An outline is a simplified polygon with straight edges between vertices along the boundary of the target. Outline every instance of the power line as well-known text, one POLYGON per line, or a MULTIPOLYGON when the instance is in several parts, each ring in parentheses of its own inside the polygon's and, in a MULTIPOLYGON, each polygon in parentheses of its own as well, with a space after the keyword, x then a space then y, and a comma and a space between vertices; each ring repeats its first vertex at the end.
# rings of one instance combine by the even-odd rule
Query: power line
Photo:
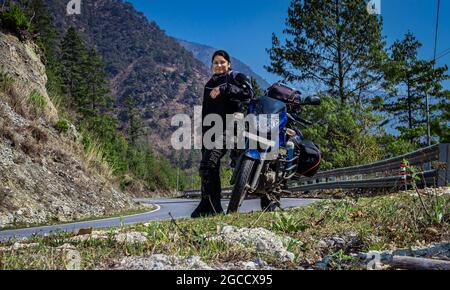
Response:
POLYGON ((443 51, 436 57, 435 56, 435 60, 437 60, 449 54, 450 54, 450 48, 447 49, 443 51))

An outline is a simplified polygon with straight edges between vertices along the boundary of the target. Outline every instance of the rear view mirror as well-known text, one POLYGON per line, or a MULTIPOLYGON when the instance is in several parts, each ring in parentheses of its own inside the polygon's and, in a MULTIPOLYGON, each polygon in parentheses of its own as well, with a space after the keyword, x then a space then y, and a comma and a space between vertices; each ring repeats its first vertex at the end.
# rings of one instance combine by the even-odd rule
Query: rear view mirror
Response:
POLYGON ((301 103, 304 105, 319 105, 321 104, 321 100, 319 96, 315 95, 311 96, 309 96, 303 99, 301 103))

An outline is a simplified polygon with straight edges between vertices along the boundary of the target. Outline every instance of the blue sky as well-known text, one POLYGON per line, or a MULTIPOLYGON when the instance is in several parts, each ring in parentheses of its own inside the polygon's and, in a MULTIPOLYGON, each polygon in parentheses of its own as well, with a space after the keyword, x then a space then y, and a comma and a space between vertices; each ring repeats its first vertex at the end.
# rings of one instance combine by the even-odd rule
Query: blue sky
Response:
MULTIPOLYGON (((290 0, 231 0, 225 1, 189 0, 149 0, 143 1, 131 0, 137 10, 141 11, 151 20, 155 21, 170 36, 227 50, 235 57, 251 66, 253 70, 271 83, 280 79, 276 76, 267 73, 263 67, 270 62, 265 48, 271 48, 271 35, 273 31, 279 36, 286 25, 284 24, 290 0)), ((383 33, 389 46, 396 40, 400 38, 409 30, 424 44, 420 51, 420 58, 433 59, 434 37, 436 18, 437 0, 381 0, 381 13, 384 23, 383 33)), ((437 55, 450 47, 450 0, 441 0, 439 31, 437 55)), ((447 64, 450 68, 450 53, 438 60, 439 65, 447 64)), ((446 82, 446 87, 450 88, 450 82, 446 82)))

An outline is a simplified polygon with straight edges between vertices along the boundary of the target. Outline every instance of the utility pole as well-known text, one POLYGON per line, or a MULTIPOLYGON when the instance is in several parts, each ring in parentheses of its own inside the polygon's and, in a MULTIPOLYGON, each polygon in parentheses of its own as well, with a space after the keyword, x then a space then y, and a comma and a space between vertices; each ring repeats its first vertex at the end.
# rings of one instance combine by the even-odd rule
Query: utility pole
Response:
MULTIPOLYGON (((429 90, 426 96, 426 109, 427 129, 427 142, 428 146, 431 146, 431 136, 430 121, 430 117, 429 96, 429 90)), ((434 48, 433 65, 433 69, 435 68, 436 60, 437 41, 438 39, 439 20, 440 8, 440 0, 438 0, 437 7, 437 17, 436 22, 435 39, 434 48)))

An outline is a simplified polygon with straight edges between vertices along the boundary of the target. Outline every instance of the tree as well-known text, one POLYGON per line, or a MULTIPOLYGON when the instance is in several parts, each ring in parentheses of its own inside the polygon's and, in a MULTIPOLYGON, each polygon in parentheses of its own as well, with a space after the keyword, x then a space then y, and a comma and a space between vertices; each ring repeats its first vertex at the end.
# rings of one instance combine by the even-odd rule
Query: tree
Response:
POLYGON ((270 72, 280 75, 288 82, 301 82, 312 81, 327 93, 340 99, 342 103, 353 101, 361 101, 365 92, 381 80, 380 68, 385 57, 384 46, 381 35, 382 22, 376 15, 369 15, 366 9, 366 2, 359 0, 292 0, 286 21, 287 28, 283 32, 286 38, 285 43, 281 44, 279 38, 273 33, 272 40, 272 48, 268 50, 271 61, 270 66, 265 68, 270 72))
POLYGON ((86 73, 84 80, 86 88, 86 99, 88 103, 88 107, 86 109, 87 114, 93 117, 95 117, 106 112, 110 110, 112 106, 112 99, 108 96, 109 92, 106 73, 101 59, 97 53, 95 49, 91 49, 87 55, 87 59, 84 70, 86 73))
POLYGON ((85 113, 84 111, 87 107, 88 103, 87 96, 87 91, 85 79, 86 76, 85 71, 85 65, 87 62, 87 58, 88 52, 80 36, 74 27, 70 27, 68 30, 61 43, 61 57, 60 61, 61 65, 61 76, 63 93, 69 97, 68 104, 75 104, 79 110, 85 113))
POLYGON ((128 96, 125 101, 125 111, 127 118, 128 122, 127 127, 127 131, 128 141, 132 147, 136 148, 138 138, 144 135, 145 131, 144 130, 144 126, 142 122, 141 118, 138 112, 135 108, 135 103, 133 97, 128 96))
POLYGON ((383 152, 377 142, 377 135, 372 128, 374 128, 379 120, 371 111, 371 108, 366 108, 357 104, 342 104, 340 101, 333 97, 321 95, 321 106, 312 106, 305 108, 300 112, 303 117, 312 121, 313 125, 301 128, 303 133, 306 138, 314 141, 319 147, 322 153, 323 160, 321 166, 321 170, 345 167, 360 164, 365 164, 379 160, 383 152), (356 111, 354 106, 360 106, 356 111))
POLYGON ((261 88, 256 80, 257 79, 252 78, 252 87, 256 98, 257 97, 258 97, 262 95, 262 91, 261 88))
POLYGON ((59 35, 54 26, 53 21, 46 6, 42 0, 19 0, 20 5, 24 10, 33 28, 33 32, 36 36, 36 41, 35 41, 43 52, 45 57, 44 61, 46 69, 46 73, 48 78, 47 88, 51 93, 60 94, 61 84, 61 80, 59 75, 60 71, 59 62, 57 54, 58 49, 59 35))
POLYGON ((408 141, 418 147, 422 144, 425 144, 426 128, 426 114, 425 99, 428 94, 435 100, 431 110, 435 112, 434 117, 435 121, 434 132, 438 133, 440 126, 449 125, 439 121, 435 118, 442 115, 445 111, 445 100, 447 100, 447 109, 450 92, 443 89, 442 82, 450 77, 446 74, 447 66, 434 68, 433 61, 427 61, 418 59, 418 50, 422 45, 413 34, 408 32, 405 36, 403 40, 394 42, 390 50, 391 52, 389 62, 385 68, 385 75, 387 96, 384 98, 380 96, 374 99, 373 102, 380 111, 388 114, 384 124, 393 123, 397 125, 395 128, 400 132, 400 138, 408 141), (436 102, 440 99, 442 107, 437 106, 436 102))

